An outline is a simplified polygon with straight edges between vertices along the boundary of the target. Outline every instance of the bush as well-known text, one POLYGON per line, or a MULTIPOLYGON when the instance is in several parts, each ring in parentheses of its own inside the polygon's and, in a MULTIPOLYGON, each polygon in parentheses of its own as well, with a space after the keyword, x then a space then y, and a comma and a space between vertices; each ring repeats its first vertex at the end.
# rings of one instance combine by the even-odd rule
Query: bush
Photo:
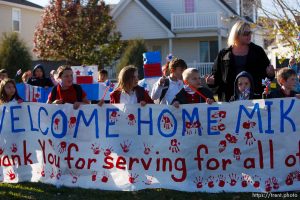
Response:
POLYGON ((123 68, 128 65, 133 65, 137 67, 138 68, 139 78, 139 79, 143 79, 144 77, 143 62, 143 58, 142 54, 146 52, 147 52, 146 46, 144 40, 138 39, 134 40, 129 41, 124 53, 121 58, 120 62, 118 66, 118 72, 123 68))
MULTIPOLYGON (((2 39, 1 37, 0 46, 0 68, 2 69, 6 69, 10 78, 15 78, 16 72, 21 68, 23 72, 31 68, 31 56, 29 51, 25 44, 19 37, 17 33, 4 33, 2 39)), ((18 82, 20 79, 20 77, 18 77, 18 82)))

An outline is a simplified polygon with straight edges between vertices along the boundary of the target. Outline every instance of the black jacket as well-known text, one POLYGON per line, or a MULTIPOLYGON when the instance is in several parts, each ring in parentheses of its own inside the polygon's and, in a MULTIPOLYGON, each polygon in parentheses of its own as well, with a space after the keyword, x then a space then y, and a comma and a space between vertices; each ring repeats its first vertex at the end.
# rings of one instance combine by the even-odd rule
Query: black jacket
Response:
POLYGON ((291 91, 289 96, 286 96, 282 90, 281 88, 274 90, 270 92, 270 94, 266 97, 269 98, 280 98, 291 97, 295 97, 296 93, 297 95, 298 93, 294 91, 291 91))
POLYGON ((255 95, 254 92, 255 85, 254 87, 253 77, 248 72, 244 71, 243 71, 239 73, 236 78, 234 84, 234 94, 231 98, 230 101, 234 101, 239 100, 240 94, 239 90, 238 89, 238 79, 241 77, 247 77, 249 79, 250 83, 250 89, 249 100, 254 99, 260 98, 261 94, 255 95))
MULTIPOLYGON (((188 101, 186 93, 187 93, 183 87, 179 92, 180 93, 177 93, 173 101, 172 102, 173 104, 176 100, 177 101, 181 104, 188 104, 188 101)), ((208 98, 215 100, 214 99, 213 94, 209 89, 204 87, 200 87, 199 89, 198 87, 198 91, 202 94, 208 98)), ((200 102, 198 103, 204 103, 206 102, 205 99, 200 96, 200 102)))
POLYGON ((33 77, 29 78, 27 82, 27 84, 34 85, 32 86, 47 87, 45 86, 49 87, 52 87, 53 85, 53 83, 50 78, 46 78, 44 69, 42 65, 39 64, 35 66, 33 70, 33 77), (37 69, 41 69, 43 73, 43 77, 41 78, 36 78, 35 76, 35 72, 37 69))
MULTIPOLYGON (((225 101, 229 101, 234 92, 234 81, 237 75, 235 63, 232 51, 232 47, 228 47, 220 51, 216 59, 212 70, 212 74, 215 78, 215 85, 209 85, 209 87, 218 87, 216 93, 218 94, 219 100, 225 101)), ((263 90, 262 81, 267 76, 266 69, 270 63, 269 59, 263 49, 259 46, 253 43, 249 43, 249 51, 246 58, 245 70, 252 75, 254 84, 254 93, 258 94, 262 94, 263 90)), ((273 78, 272 76, 268 78, 273 78)))

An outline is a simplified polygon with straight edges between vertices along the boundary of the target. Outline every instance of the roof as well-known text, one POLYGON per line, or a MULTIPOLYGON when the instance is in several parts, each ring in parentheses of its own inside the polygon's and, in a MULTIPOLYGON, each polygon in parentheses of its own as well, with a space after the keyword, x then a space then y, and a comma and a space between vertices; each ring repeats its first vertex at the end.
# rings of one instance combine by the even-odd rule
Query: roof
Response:
POLYGON ((31 7, 41 9, 43 9, 43 7, 38 5, 25 0, 3 0, 1 1, 6 1, 6 2, 18 4, 31 7))
POLYGON ((171 30, 171 25, 168 20, 163 17, 150 3, 146 0, 140 0, 140 1, 143 5, 144 6, 155 16, 170 30, 171 30))
POLYGON ((238 15, 238 13, 230 6, 223 0, 219 0, 226 8, 230 10, 233 14, 238 15))

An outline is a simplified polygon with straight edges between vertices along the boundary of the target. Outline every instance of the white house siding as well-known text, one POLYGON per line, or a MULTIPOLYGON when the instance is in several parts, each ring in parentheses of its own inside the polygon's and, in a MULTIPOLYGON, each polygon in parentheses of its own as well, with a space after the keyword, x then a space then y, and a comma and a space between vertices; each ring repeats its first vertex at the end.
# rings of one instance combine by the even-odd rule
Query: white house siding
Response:
MULTIPOLYGON (((184 4, 184 0, 148 0, 155 9, 157 9, 170 23, 171 19, 171 14, 177 14, 184 13, 185 11, 184 4)), ((201 13, 214 12, 220 12, 224 13, 226 11, 225 10, 219 3, 215 2, 219 0, 195 0, 195 12, 201 13)))
POLYGON ((133 39, 137 38, 150 39, 163 38, 167 38, 168 36, 167 31, 161 26, 159 24, 152 16, 142 8, 135 2, 131 1, 123 11, 115 20, 117 25, 117 29, 122 33, 122 39, 125 40, 133 39))

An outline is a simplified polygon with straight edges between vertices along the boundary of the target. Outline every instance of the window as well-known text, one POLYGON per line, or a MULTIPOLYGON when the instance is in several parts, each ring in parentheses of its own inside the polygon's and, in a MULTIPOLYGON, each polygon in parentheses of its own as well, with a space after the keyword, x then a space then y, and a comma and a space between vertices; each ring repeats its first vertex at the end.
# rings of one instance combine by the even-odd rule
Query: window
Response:
POLYGON ((200 62, 204 62, 205 63, 210 62, 214 62, 215 58, 217 57, 218 51, 218 42, 216 41, 202 41, 204 42, 200 42, 200 62))
POLYGON ((193 0, 185 0, 185 13, 192 13, 196 10, 194 10, 195 6, 195 1, 193 0))
POLYGON ((13 8, 12 11, 12 30, 18 32, 20 31, 21 14, 21 10, 16 8, 13 8))

